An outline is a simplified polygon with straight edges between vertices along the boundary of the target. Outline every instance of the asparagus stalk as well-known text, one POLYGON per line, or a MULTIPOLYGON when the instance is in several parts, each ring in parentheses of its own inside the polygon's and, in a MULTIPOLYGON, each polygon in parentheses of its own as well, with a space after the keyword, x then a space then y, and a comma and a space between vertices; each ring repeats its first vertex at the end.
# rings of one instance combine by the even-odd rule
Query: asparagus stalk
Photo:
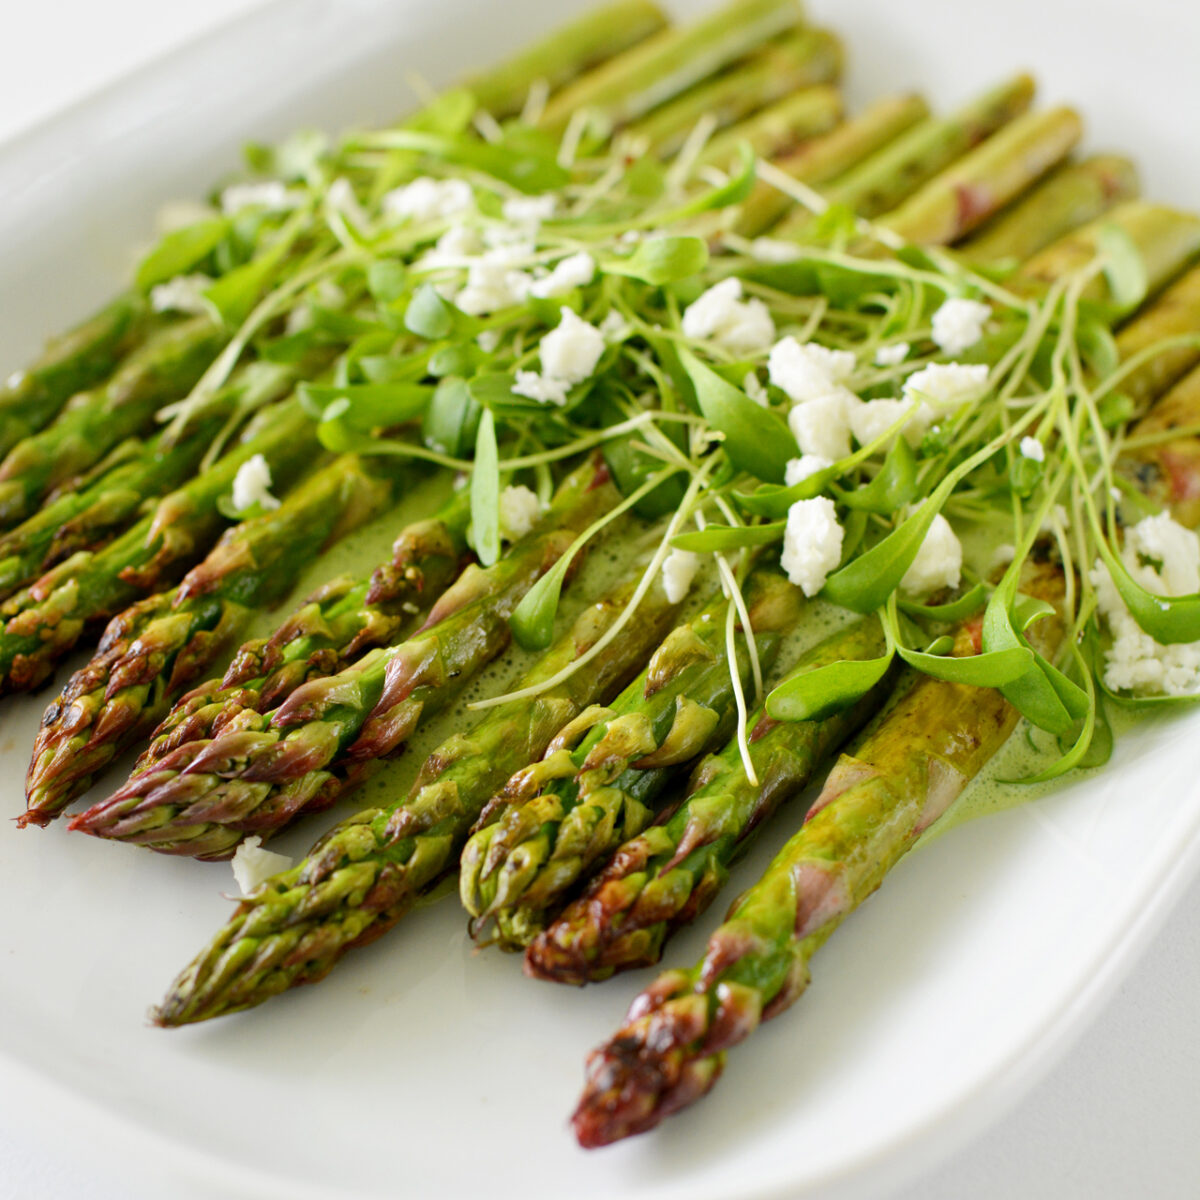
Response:
MULTIPOLYGON (((537 978, 573 984, 602 980, 615 972, 658 962, 667 937, 704 911, 727 881, 729 865, 744 853, 754 834, 780 806, 802 792, 825 757, 859 728, 887 694, 888 683, 881 683, 852 707, 820 721, 776 723, 761 708, 751 720, 750 755, 759 782, 750 781, 736 741, 706 759, 696 771, 691 793, 665 821, 655 822, 640 835, 624 843, 586 890, 528 945, 525 956, 525 973, 537 978)), ((822 642, 802 658, 792 673, 805 672, 835 662, 876 657, 884 652, 884 636, 877 620, 859 621, 822 642)))
POLYGON ((1021 115, 965 155, 895 209, 879 218, 879 223, 910 242, 931 245, 948 245, 969 234, 1071 153, 1082 133, 1082 123, 1077 113, 1066 107, 1021 115))
MULTIPOLYGON (((526 945, 542 926, 546 915, 604 856, 649 824, 655 800, 679 770, 730 734, 735 714, 732 669, 725 652, 727 599, 719 595, 693 620, 676 628, 608 712, 597 713, 596 724, 573 752, 563 749, 515 775, 484 811, 480 828, 467 843, 461 859, 460 898, 474 919, 472 932, 509 948, 526 945)), ((776 570, 758 570, 749 579, 746 602, 760 662, 769 669, 787 630, 799 619, 800 593, 776 570)), ((743 688, 750 679, 750 655, 742 645, 735 665, 743 688)))
POLYGON ((703 119, 714 121, 718 130, 738 123, 760 109, 782 101, 794 92, 836 82, 841 72, 843 54, 841 43, 831 32, 818 29, 805 29, 760 49, 732 69, 694 87, 676 99, 629 126, 628 133, 644 138, 657 156, 664 159, 676 155, 697 123, 703 119))
POLYGON ((1080 162, 1062 166, 1020 200, 1001 212, 978 232, 959 246, 959 253, 972 263, 983 265, 1013 260, 1023 262, 1057 239, 1098 218, 1119 202, 1134 198, 1138 192, 1137 173, 1131 161, 1117 155, 1097 155, 1080 162))
MULTIPOLYGON (((1156 293, 1200 252, 1200 219, 1167 207, 1140 200, 1132 200, 1118 206, 1105 216, 1052 244, 1024 264, 1019 274, 1019 285, 1033 292, 1058 279, 1092 264, 1100 251, 1103 231, 1110 224, 1122 229, 1138 247, 1145 268, 1150 294, 1156 293)), ((1106 303, 1112 299, 1106 277, 1098 276, 1083 295, 1087 299, 1106 303)))
POLYGON ((616 492, 601 461, 595 460, 574 471, 561 486, 544 522, 488 569, 469 568, 440 599, 420 632, 396 646, 374 650, 339 675, 312 681, 299 688, 274 712, 245 722, 211 740, 183 745, 131 780, 112 797, 75 818, 70 827, 103 837, 134 842, 165 852, 207 859, 227 858, 245 834, 271 835, 302 813, 322 809, 359 782, 383 759, 397 752, 422 720, 449 704, 480 668, 506 647, 510 637, 508 618, 532 585, 571 547, 577 533, 615 503, 616 492))
POLYGON ((744 142, 749 144, 761 158, 772 158, 832 129, 842 117, 842 99, 836 88, 829 86, 807 88, 755 113, 745 120, 718 134, 707 144, 698 161, 703 165, 727 168, 735 162, 739 145, 744 142))
POLYGON ((35 512, 42 499, 56 486, 99 462, 113 447, 129 436, 139 435, 151 428, 155 413, 168 402, 186 393, 198 379, 225 338, 205 316, 164 328, 134 352, 103 388, 78 394, 49 428, 18 443, 0 464, 0 527, 11 528, 35 512))
MULTIPOLYGON (((390 804, 356 813, 324 836, 300 864, 267 881, 239 906, 228 923, 175 982, 153 1017, 158 1024, 174 1027, 254 1006, 287 988, 322 979, 346 951, 374 940, 392 928, 455 864, 461 848, 485 803, 512 772, 540 758, 550 745, 565 740, 589 706, 609 701, 665 633, 679 608, 656 583, 640 604, 637 619, 584 667, 531 701, 516 700, 496 708, 466 732, 455 733, 428 757, 409 793, 390 804)), ((629 584, 585 610, 565 636, 543 656, 518 686, 536 686, 550 679, 590 649, 625 609, 633 589, 629 584)))
POLYGON ((102 550, 75 554, 0 607, 5 622, 0 634, 0 693, 31 690, 46 680, 57 662, 76 645, 85 632, 181 573, 204 554, 225 523, 217 502, 229 492, 240 465, 258 453, 266 458, 277 486, 286 486, 320 454, 313 425, 296 400, 290 400, 263 412, 247 431, 247 439, 182 488, 163 498, 154 511, 102 550))
MULTIPOLYGON (((803 826, 774 859, 761 880, 735 902, 724 924, 710 937, 703 960, 694 969, 666 971, 634 1001, 621 1031, 589 1057, 587 1085, 572 1122, 580 1145, 594 1148, 646 1130, 709 1092, 723 1068, 726 1051, 794 1002, 808 984, 810 958, 838 924, 877 888, 887 871, 949 806, 1013 731, 1019 717, 998 692, 919 677, 876 727, 837 762, 803 826)), ((1058 568, 1045 564, 1029 573, 1021 590, 1057 605, 1063 595, 1063 578, 1058 568)), ((954 653, 961 656, 980 652, 981 619, 976 616, 959 629, 954 653)), ((1048 617, 1029 630, 1041 653, 1050 652, 1061 635, 1061 622, 1048 617)))
MULTIPOLYGON (((925 120, 840 179, 823 194, 831 204, 845 205, 863 217, 874 218, 893 209, 908 198, 910 194, 979 143, 1027 110, 1033 98, 1034 84, 1030 77, 1022 74, 985 94, 950 117, 925 120)), ((776 226, 776 236, 803 238, 811 228, 813 214, 799 210, 776 226)))
MULTIPOLYGON (((1116 337, 1121 359, 1126 360, 1166 339, 1195 334, 1200 328, 1200 267, 1195 267, 1165 289, 1148 311, 1124 327, 1116 337)), ((1133 401, 1138 411, 1145 410, 1153 398, 1159 395, 1200 360, 1200 342, 1194 341, 1156 353, 1124 380, 1121 388, 1133 401)))
POLYGON ((343 455, 300 484, 278 508, 228 529, 204 561, 192 569, 177 588, 143 599, 113 618, 92 661, 76 672, 43 716, 26 779, 27 810, 21 823, 45 824, 85 791, 112 760, 157 724, 174 698, 221 654, 258 608, 272 607, 290 590, 303 567, 335 541, 382 511, 417 473, 410 460, 365 462, 355 455, 343 455))
MULTIPOLYGON (((1122 469, 1152 501, 1170 509, 1175 519, 1190 527, 1200 526, 1200 439, 1185 437, 1164 437, 1161 441, 1131 452, 1121 460, 1122 469)), ((1171 430, 1194 427, 1200 410, 1200 367, 1196 367, 1172 388, 1131 431, 1131 438, 1168 435, 1171 430)))
MULTIPOLYGON (((802 183, 820 189, 861 163, 928 116, 928 108, 921 96, 901 95, 877 101, 858 115, 848 119, 825 135, 812 139, 776 160, 773 165, 802 183)), ((734 227, 735 232, 747 238, 767 232, 794 205, 792 199, 772 184, 759 180, 739 211, 734 227)))
POLYGON ((666 27, 666 19, 657 6, 645 0, 614 0, 607 4, 588 11, 502 63, 466 79, 463 86, 472 93, 478 104, 498 119, 514 116, 521 112, 532 84, 542 80, 551 92, 557 91, 607 60, 617 58, 666 27))
POLYGON ((264 713, 276 708, 301 684, 338 673, 371 648, 390 644, 402 629, 415 623, 414 616, 431 605, 457 574, 466 553, 465 535, 469 518, 469 493, 464 489, 456 493, 437 516, 408 525, 394 543, 392 558, 365 579, 338 578, 320 587, 268 637, 248 641, 240 647, 223 677, 205 682, 181 698, 155 731, 136 768, 142 771, 180 745, 216 736, 243 712, 264 713))
POLYGON ((94 386, 111 373, 124 356, 145 334, 148 323, 145 301, 137 293, 127 293, 47 346, 40 358, 24 370, 15 372, 0 389, 0 455, 5 455, 19 442, 52 422, 66 402, 77 392, 94 386))
POLYGON ((801 22, 803 12, 795 0, 737 0, 689 26, 665 29, 563 88, 550 100, 540 122, 550 133, 561 133, 574 113, 587 109, 602 115, 613 129, 624 127, 750 53, 758 47, 801 22))

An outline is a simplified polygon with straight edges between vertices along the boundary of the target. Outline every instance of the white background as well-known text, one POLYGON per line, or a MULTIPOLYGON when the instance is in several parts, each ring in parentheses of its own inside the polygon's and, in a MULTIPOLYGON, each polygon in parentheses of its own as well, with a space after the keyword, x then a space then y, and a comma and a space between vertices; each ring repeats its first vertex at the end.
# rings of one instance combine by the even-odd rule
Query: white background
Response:
MULTIPOLYGON (((1153 942, 1136 970, 1093 1025, 1015 1112, 918 1183, 897 1194, 896 1200, 1006 1200, 1017 1195, 1032 1200, 1114 1200, 1137 1195, 1168 1199, 1200 1196, 1200 1157, 1195 1148, 1200 1124, 1200 1032, 1196 1015, 1200 992, 1200 884, 1196 882, 1153 942)), ((256 5, 260 0, 193 0, 188 4, 159 0, 43 0, 35 5, 6 0, 4 7, 5 64, 0 73, 0 140, 15 134, 169 48, 256 5)), ((64 1200, 68 1197, 132 1200, 163 1196, 162 1187, 124 1156, 133 1148, 117 1144, 85 1162, 73 1152, 69 1129, 7 1127, 0 1129, 0 1194, 18 1200, 64 1200)), ((842 0, 842 10, 877 3, 881 0, 842 0)), ((1172 198, 1191 207, 1200 206, 1200 196, 1172 198)), ((1131 19, 1143 9, 1130 2, 1131 19)), ((13 298, 1 297, 0 312, 13 298)))

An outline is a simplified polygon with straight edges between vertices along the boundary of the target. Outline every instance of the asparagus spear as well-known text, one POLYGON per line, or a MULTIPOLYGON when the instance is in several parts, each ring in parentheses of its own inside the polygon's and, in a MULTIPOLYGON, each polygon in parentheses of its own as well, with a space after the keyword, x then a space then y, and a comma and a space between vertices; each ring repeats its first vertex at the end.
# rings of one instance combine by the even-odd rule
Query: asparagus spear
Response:
POLYGON ((1066 107, 1021 115, 964 156, 895 209, 879 218, 880 224, 909 241, 929 245, 949 245, 967 235, 1067 156, 1082 135, 1082 123, 1077 113, 1066 107))
MULTIPOLYGON (((679 609, 656 584, 639 605, 638 618, 583 668, 532 701, 516 700, 496 708, 467 731, 454 734, 428 757, 409 793, 388 805, 359 812, 327 833, 299 865, 268 881, 239 906, 228 923, 174 983, 153 1018, 163 1026, 180 1025, 251 1007, 294 985, 321 980, 347 950, 374 940, 391 928, 455 863, 462 845, 487 800, 512 772, 541 757, 550 745, 567 740, 588 706, 606 702, 644 661, 679 609)), ((553 677, 593 646, 626 607, 633 587, 627 585, 585 610, 565 636, 543 656, 518 686, 535 686, 553 677)))
MULTIPOLYGON (((587 1085, 572 1122, 580 1145, 594 1148, 646 1130, 707 1093, 723 1069, 726 1051, 794 1002, 808 984, 810 958, 842 919, 873 892, 889 869, 946 809, 1009 736, 1019 717, 998 692, 919 677, 877 726, 838 761, 800 831, 780 851, 761 880, 735 902, 724 924, 711 935, 703 960, 693 969, 666 971, 634 1001, 621 1031, 589 1057, 587 1085)), ((1021 590, 1055 604, 1061 601, 1064 580, 1059 569, 1046 563, 1030 572, 1021 590)), ((1040 651, 1049 653, 1062 632, 1058 619, 1046 618, 1029 630, 1040 651)), ((978 654, 981 620, 976 616, 958 630, 956 655, 978 654)))
POLYGON ((224 676, 204 683, 181 698, 156 730, 137 763, 138 772, 181 745, 216 736, 243 712, 265 713, 279 706, 301 683, 338 673, 371 648, 391 643, 402 628, 412 624, 417 613, 429 607, 457 574, 466 553, 465 533, 469 519, 469 494, 465 488, 456 493, 437 516, 411 524, 396 538, 391 559, 365 579, 338 578, 322 586, 268 637, 248 641, 239 648, 224 676))
MULTIPOLYGON (((988 92, 950 117, 927 119, 837 181, 823 193, 831 204, 845 205, 863 217, 874 218, 903 202, 910 194, 987 137, 1023 113, 1032 101, 1034 86, 1030 76, 1021 75, 988 92)), ((776 236, 803 238, 811 227, 813 216, 806 211, 798 211, 775 227, 776 236)))
POLYGON ((313 425, 296 400, 290 400, 263 412, 247 431, 247 438, 210 468, 160 502, 154 511, 101 551, 74 554, 0 607, 5 622, 0 635, 0 692, 32 690, 46 680, 56 664, 89 629, 180 573, 204 554, 225 523, 217 502, 229 492, 240 465, 258 453, 268 461, 277 486, 285 486, 308 466, 319 452, 313 425))
POLYGON ((795 0, 737 0, 689 26, 664 30, 563 88, 549 101, 540 124, 552 133, 562 133, 574 112, 586 109, 601 113, 615 130, 629 124, 740 59, 764 43, 802 22, 802 10, 795 0))
MULTIPOLYGON (((914 95, 901 95, 877 101, 858 115, 848 119, 825 135, 813 139, 775 160, 774 165, 802 183, 820 189, 868 158, 929 115, 924 99, 914 95)), ((760 179, 741 207, 734 225, 734 231, 747 238, 767 232, 792 206, 793 200, 773 185, 760 179)))
POLYGON ((1054 241, 1104 214, 1117 203, 1135 197, 1138 191, 1137 171, 1129 160, 1115 155, 1097 155, 1080 162, 1062 166, 1020 200, 1006 209, 958 247, 959 253, 972 263, 982 264, 997 263, 1007 260, 1024 261, 1054 241))
POLYGON ((300 484, 278 508, 228 529, 204 561, 192 569, 177 588, 143 599, 112 619, 94 658, 74 674, 43 717, 26 780, 27 810, 21 823, 45 824, 91 786, 105 766, 158 723, 181 690, 217 658, 258 609, 273 606, 286 594, 305 565, 338 539, 382 511, 417 473, 410 460, 364 462, 357 455, 343 455, 300 484))
POLYGON ((0 389, 0 454, 7 454, 18 442, 52 422, 65 403, 77 392, 95 386, 114 369, 128 351, 144 336, 148 324, 145 300, 136 293, 127 293, 67 333, 49 344, 39 359, 24 370, 15 372, 0 389))
POLYGON ((806 29, 763 47, 729 71, 694 87, 676 99, 629 126, 629 132, 645 139, 659 158, 669 158, 678 152, 700 119, 714 120, 719 130, 735 124, 761 108, 778 103, 794 92, 837 81, 842 67, 842 46, 836 36, 825 30, 806 29))
MULTIPOLYGON (((736 741, 706 759, 696 770, 691 793, 667 820, 654 823, 640 835, 624 843, 587 889, 529 944, 525 957, 525 973, 538 978, 577 985, 606 978, 615 972, 658 962, 666 938, 706 909, 726 881, 730 864, 744 853, 753 836, 779 806, 801 793, 826 755, 856 731, 883 699, 889 687, 883 682, 850 708, 825 719, 791 724, 775 722, 761 709, 752 717, 749 747, 758 782, 751 782, 736 741)), ((805 672, 833 662, 877 657, 885 651, 882 629, 874 618, 857 622, 816 646, 800 660, 793 673, 805 672)))
POLYGON ((136 842, 164 852, 209 859, 227 858, 245 834, 270 835, 304 812, 319 810, 361 781, 383 759, 398 751, 420 721, 449 704, 478 670, 505 648, 510 636, 508 618, 532 585, 569 549, 577 533, 615 503, 615 490, 601 461, 592 460, 566 478, 542 524, 488 569, 469 568, 438 602, 421 631, 394 647, 374 650, 339 675, 312 681, 294 691, 274 713, 255 717, 211 740, 183 745, 72 822, 71 827, 99 836, 136 842))
POLYGON ((11 528, 33 513, 43 498, 57 485, 95 464, 112 448, 127 437, 141 434, 151 427, 155 414, 163 405, 187 392, 196 382, 225 338, 205 316, 164 328, 134 352, 103 388, 78 394, 49 428, 18 443, 0 464, 0 527, 11 528))
POLYGON ((645 0, 612 0, 607 4, 588 11, 499 65, 466 79, 463 86, 470 91, 480 106, 498 119, 517 115, 522 109, 532 84, 542 80, 553 93, 607 60, 617 58, 666 27, 666 19, 657 6, 645 0))
MULTIPOLYGON (((719 594, 695 619, 674 629, 643 670, 571 753, 564 749, 516 774, 483 812, 480 828, 467 843, 461 859, 460 897, 471 915, 476 938, 486 935, 508 948, 525 945, 542 926, 546 913, 610 851, 642 830, 652 817, 654 801, 678 770, 730 734, 735 714, 732 671, 725 652, 727 600, 719 594)), ((746 601, 760 661, 768 669, 778 653, 784 634, 800 616, 800 592, 776 570, 758 570, 749 578, 746 601)), ((743 688, 750 679, 749 653, 741 646, 736 665, 743 688)))
MULTIPOLYGON (((1117 336, 1117 346, 1123 360, 1129 360, 1136 354, 1169 338, 1195 334, 1200 327, 1200 267, 1195 267, 1165 289, 1148 311, 1124 327, 1117 336)), ((1178 345, 1154 355, 1123 381, 1122 390, 1132 399, 1138 411, 1148 408, 1150 400, 1161 393, 1200 360, 1200 343, 1178 345)))
MULTIPOLYGON (((1174 518, 1189 527, 1200 525, 1200 439, 1192 437, 1172 437, 1131 452, 1121 460, 1122 469, 1151 500, 1171 509, 1174 518)), ((1132 438, 1166 434, 1172 430, 1194 426, 1200 411, 1200 367, 1196 367, 1172 388, 1131 431, 1132 438)))
MULTIPOLYGON (((1139 248, 1151 294, 1162 288, 1179 270, 1200 253, 1200 219, 1167 207, 1140 200, 1132 200, 1118 206, 1112 212, 1049 246, 1024 264, 1019 274, 1020 286, 1032 291, 1093 263, 1100 250, 1102 231, 1110 224, 1122 229, 1139 248)), ((1106 277, 1100 276, 1094 280, 1085 293, 1085 298, 1102 302, 1111 298, 1106 277)))
POLYGON ((699 164, 726 169, 735 162, 740 143, 748 143, 761 158, 772 158, 832 129, 842 116, 842 100, 836 88, 829 86, 807 88, 755 113, 750 117, 713 137, 700 156, 699 164))

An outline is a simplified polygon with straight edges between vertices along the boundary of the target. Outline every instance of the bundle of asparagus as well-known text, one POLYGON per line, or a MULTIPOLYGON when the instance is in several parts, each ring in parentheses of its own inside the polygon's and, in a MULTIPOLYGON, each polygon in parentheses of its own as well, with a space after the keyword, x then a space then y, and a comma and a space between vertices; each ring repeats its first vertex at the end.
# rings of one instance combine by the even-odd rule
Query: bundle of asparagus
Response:
POLYGON ((752 836, 869 720, 762 881, 739 900, 696 969, 667 972, 636 1001, 625 1028, 595 1055, 574 1126, 583 1145, 599 1145, 650 1127, 712 1087, 730 1047, 801 994, 813 952, 956 797, 1022 719, 1060 745, 1047 777, 1094 761, 1105 687, 1137 703, 1147 686, 1102 654, 1105 633, 1174 653, 1164 685, 1188 691, 1200 623, 1187 603, 1164 599, 1183 528, 1133 524, 1161 507, 1194 522, 1196 373, 1130 424, 1199 360, 1199 220, 1139 199, 1132 164, 1111 154, 1072 160, 1082 124, 1072 109, 1033 110, 1033 81, 1019 75, 945 118, 905 95, 842 118, 839 39, 808 24, 794 0, 744 1, 678 30, 643 0, 617 0, 391 128, 254 152, 266 180, 228 189, 206 218, 167 236, 142 264, 135 288, 53 347, 0 394, 1 687, 35 688, 70 649, 109 619, 97 651, 48 709, 28 773, 25 823, 46 824, 152 729, 129 782, 70 821, 71 829, 202 859, 224 858, 349 792, 373 770, 399 781, 398 750, 515 639, 541 658, 468 730, 455 730, 388 802, 338 824, 300 865, 261 882, 172 988, 154 1019, 175 1026, 250 1007, 298 983, 320 980, 348 949, 379 938, 462 862, 461 893, 477 936, 524 948, 528 974, 578 984, 659 960, 666 938, 709 905, 752 836), (403 528, 387 561, 322 584, 270 634, 242 644, 225 672, 193 687, 260 609, 278 604, 335 538, 389 510, 420 476, 469 476, 436 515, 403 528), (561 598, 587 548, 629 510, 657 548, 555 641, 561 598), (991 525, 1011 558, 997 582, 964 555, 953 526, 991 525), (801 652, 793 639, 814 623, 812 596, 861 615, 801 652), (699 611, 687 596, 704 563, 717 590, 699 611))

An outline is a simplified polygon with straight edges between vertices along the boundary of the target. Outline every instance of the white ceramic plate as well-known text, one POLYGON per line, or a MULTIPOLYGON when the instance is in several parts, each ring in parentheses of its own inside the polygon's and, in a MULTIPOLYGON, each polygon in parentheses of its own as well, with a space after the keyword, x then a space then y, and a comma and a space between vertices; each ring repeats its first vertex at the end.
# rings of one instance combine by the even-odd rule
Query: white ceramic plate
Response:
MULTIPOLYGON (((714 1095, 652 1136, 591 1156, 576 1150, 565 1126, 587 1049, 608 1034, 647 973, 577 993, 526 982, 515 958, 471 954, 453 902, 418 915, 376 948, 349 957, 328 981, 238 1017, 170 1035, 148 1027, 142 1013, 226 914, 227 869, 169 860, 77 837, 0 826, 0 1055, 3 1103, 39 1105, 73 1123, 75 1140, 121 1132, 144 1171, 197 1180, 223 1195, 544 1197, 727 1198, 865 1194, 899 1182, 999 1114, 1094 1010, 1200 862, 1200 797, 1191 745, 1199 727, 1195 718, 1150 724, 1122 742, 1108 772, 1020 809, 960 828, 910 858, 816 960, 813 989, 794 1010, 738 1049, 714 1095)), ((276 136, 298 125, 381 120, 406 104, 402 70, 413 66, 436 82, 515 47, 569 6, 534 0, 494 5, 484 0, 287 0, 172 57, 0 150, 0 365, 17 366, 43 337, 111 293, 159 202, 202 190, 248 137, 276 136)), ((1084 30, 1071 0, 1010 0, 988 7, 934 0, 887 6, 879 0, 826 0, 811 7, 847 35, 855 99, 912 86, 952 103, 1020 65, 1034 68, 1051 98, 1070 97, 1088 114, 1093 144, 1136 151, 1152 195, 1196 206, 1200 176, 1189 150, 1200 99, 1192 52, 1200 40, 1200 10, 1180 5, 1094 0, 1084 30)), ((6 703, 0 728, 3 804, 14 814, 40 702, 6 703)), ((716 914, 671 947, 670 961, 691 962, 716 914)), ((775 830, 730 888, 752 881, 786 831, 775 830)), ((316 830, 304 829, 283 848, 301 852, 316 830)))

